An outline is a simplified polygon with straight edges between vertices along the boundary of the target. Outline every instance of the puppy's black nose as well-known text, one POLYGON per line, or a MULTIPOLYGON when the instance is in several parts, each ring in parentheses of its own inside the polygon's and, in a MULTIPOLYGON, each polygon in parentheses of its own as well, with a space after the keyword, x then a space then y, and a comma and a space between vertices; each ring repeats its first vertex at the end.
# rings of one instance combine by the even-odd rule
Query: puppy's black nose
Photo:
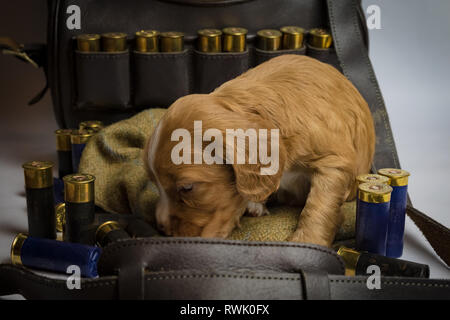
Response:
POLYGON ((163 234, 167 236, 171 236, 171 234, 170 230, 169 230, 166 228, 165 227, 163 224, 159 223, 157 223, 157 227, 159 231, 160 230, 163 234))
POLYGON ((161 223, 157 223, 157 226, 158 230, 164 233, 165 231, 164 232, 164 227, 161 223))

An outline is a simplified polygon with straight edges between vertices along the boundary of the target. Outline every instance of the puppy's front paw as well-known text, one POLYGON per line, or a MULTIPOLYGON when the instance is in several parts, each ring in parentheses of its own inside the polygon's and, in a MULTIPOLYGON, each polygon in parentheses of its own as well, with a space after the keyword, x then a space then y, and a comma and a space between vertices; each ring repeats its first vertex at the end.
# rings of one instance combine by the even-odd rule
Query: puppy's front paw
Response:
POLYGON ((293 242, 308 243, 315 244, 327 247, 331 247, 331 243, 319 238, 320 237, 315 237, 311 235, 307 235, 302 229, 297 229, 292 235, 288 237, 287 241, 293 242))
POLYGON ((257 217, 258 217, 270 214, 270 213, 266 207, 265 204, 261 203, 257 203, 249 201, 247 205, 247 211, 246 211, 248 216, 257 217))

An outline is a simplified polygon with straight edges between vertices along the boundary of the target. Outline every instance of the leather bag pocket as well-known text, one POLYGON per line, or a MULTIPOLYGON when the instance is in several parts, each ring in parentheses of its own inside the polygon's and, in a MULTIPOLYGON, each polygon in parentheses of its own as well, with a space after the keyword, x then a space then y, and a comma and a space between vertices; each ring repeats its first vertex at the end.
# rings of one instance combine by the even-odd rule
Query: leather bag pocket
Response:
POLYGON ((307 55, 313 58, 320 60, 320 61, 331 65, 338 69, 338 70, 342 72, 335 50, 333 47, 329 48, 325 48, 325 49, 313 47, 309 45, 307 45, 307 55))
POLYGON ((175 100, 192 92, 191 52, 187 49, 181 52, 163 52, 149 53, 133 52, 133 70, 132 75, 133 79, 134 99, 134 105, 139 108, 160 107, 169 107, 175 100))
POLYGON ((77 92, 76 101, 76 105, 78 109, 95 109, 99 110, 108 109, 126 109, 130 107, 130 92, 129 57, 128 51, 114 53, 108 52, 85 52, 75 51, 76 67, 76 87, 77 92))
POLYGON ((254 50, 254 60, 255 66, 267 61, 275 57, 287 54, 305 55, 306 53, 306 46, 301 47, 303 48, 288 50, 267 51, 256 48, 254 50))
POLYGON ((194 53, 195 79, 195 85, 194 92, 199 93, 209 93, 213 91, 223 83, 236 77, 249 69, 249 54, 248 50, 244 52, 235 52, 207 53, 196 51, 194 53))

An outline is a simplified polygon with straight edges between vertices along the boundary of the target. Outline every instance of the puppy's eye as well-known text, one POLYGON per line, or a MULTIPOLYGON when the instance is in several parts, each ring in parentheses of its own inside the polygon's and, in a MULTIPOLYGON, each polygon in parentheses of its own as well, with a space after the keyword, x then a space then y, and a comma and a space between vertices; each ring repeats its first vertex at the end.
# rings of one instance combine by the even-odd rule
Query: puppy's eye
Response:
POLYGON ((188 192, 193 190, 193 184, 191 183, 187 184, 184 184, 177 186, 177 191, 180 192, 188 192))

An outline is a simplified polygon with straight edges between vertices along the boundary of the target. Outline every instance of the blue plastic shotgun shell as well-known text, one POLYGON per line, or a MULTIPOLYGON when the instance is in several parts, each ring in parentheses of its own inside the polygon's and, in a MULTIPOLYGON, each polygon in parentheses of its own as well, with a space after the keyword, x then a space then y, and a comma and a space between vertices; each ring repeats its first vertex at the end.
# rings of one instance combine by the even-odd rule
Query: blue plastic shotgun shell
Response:
POLYGON ((38 269, 51 271, 61 273, 67 273, 67 268, 72 265, 78 266, 80 269, 81 276, 91 278, 98 276, 97 265, 101 252, 101 248, 74 243, 70 243, 54 240, 30 237, 20 232, 14 240, 11 246, 11 259, 12 263, 38 269))
MULTIPOLYGON (((369 183, 380 183, 389 185, 389 178, 378 174, 363 174, 356 177, 357 185, 368 182, 369 183)), ((358 200, 356 203, 356 209, 358 212, 358 200)), ((356 216, 356 226, 358 223, 358 216, 356 216)))
POLYGON ((358 251, 365 251, 382 255, 385 255, 386 251, 386 244, 389 219, 390 203, 392 188, 386 184, 374 183, 363 183, 358 186, 357 213, 356 236, 356 246, 358 251))
POLYGON ((387 239, 386 256, 397 258, 402 256, 403 250, 403 243, 405 224, 406 207, 407 201, 408 179, 410 173, 404 170, 392 168, 386 168, 378 170, 379 174, 390 178, 390 185, 393 189, 391 197, 390 212, 387 239))

